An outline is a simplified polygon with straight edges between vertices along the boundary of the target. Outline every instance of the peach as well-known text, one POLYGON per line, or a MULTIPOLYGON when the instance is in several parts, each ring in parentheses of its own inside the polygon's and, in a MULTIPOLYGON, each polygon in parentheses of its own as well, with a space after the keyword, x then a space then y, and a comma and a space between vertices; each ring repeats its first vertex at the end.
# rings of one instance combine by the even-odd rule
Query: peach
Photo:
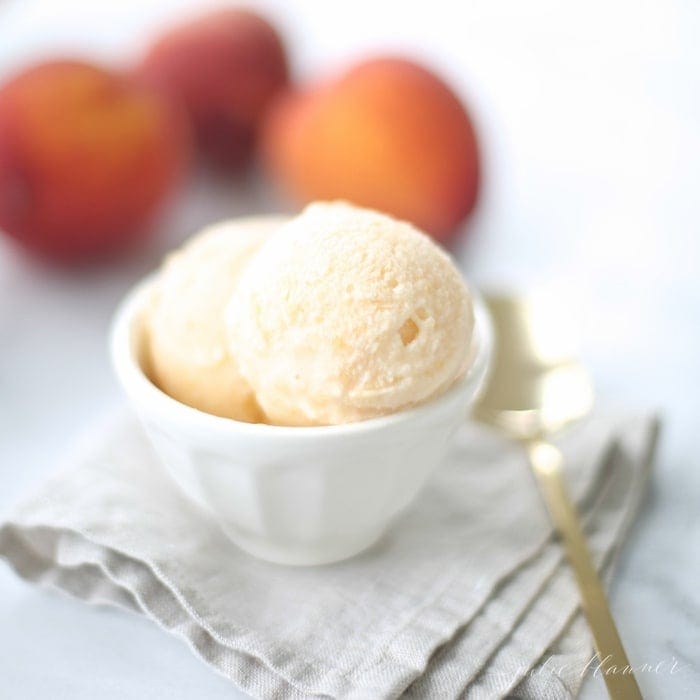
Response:
POLYGON ((251 154, 260 122, 271 101, 288 82, 287 63, 283 44, 276 30, 261 17, 247 10, 227 8, 213 12, 171 29, 155 42, 147 53, 138 70, 145 78, 182 100, 191 118, 200 148, 204 156, 214 164, 227 168, 236 168, 245 163, 251 154))
POLYGON ((103 256, 134 243, 145 231, 164 200, 178 182, 188 158, 187 122, 176 107, 126 77, 87 63, 64 60, 44 63, 23 71, 0 88, 0 228, 26 247, 47 258, 74 261, 103 256))
POLYGON ((476 201, 479 176, 478 148, 473 127, 465 108, 449 87, 431 72, 412 62, 398 58, 379 58, 361 63, 343 75, 306 90, 288 93, 275 104, 265 126, 262 149, 264 161, 273 177, 286 192, 301 203, 317 199, 346 199, 358 205, 377 209, 413 223, 440 240, 446 241, 470 212, 476 201))

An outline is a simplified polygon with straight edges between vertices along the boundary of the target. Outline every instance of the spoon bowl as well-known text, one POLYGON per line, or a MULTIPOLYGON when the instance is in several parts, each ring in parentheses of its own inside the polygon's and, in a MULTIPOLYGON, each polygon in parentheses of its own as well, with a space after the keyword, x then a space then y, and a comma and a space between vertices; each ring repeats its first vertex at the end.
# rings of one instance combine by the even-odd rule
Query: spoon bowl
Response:
POLYGON ((493 424, 522 440, 532 439, 552 433, 585 416, 593 405, 593 388, 588 374, 575 356, 573 349, 575 344, 574 333, 567 321, 564 309, 550 303, 543 305, 531 300, 500 295, 487 297, 486 301, 497 333, 493 367, 489 382, 476 409, 476 417, 484 422, 493 424))

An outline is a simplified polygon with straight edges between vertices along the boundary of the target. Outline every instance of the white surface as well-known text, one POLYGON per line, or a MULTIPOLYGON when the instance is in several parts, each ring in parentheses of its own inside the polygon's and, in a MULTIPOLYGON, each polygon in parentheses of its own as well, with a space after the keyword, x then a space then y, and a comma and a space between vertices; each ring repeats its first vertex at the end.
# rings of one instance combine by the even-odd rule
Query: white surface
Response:
MULTIPOLYGON (((613 610, 632 660, 660 668, 643 674, 639 682, 648 697, 695 698, 700 688, 697 662, 700 645, 700 579, 698 497, 700 490, 697 387, 700 383, 698 183, 700 179, 700 47, 700 5, 689 2, 567 4, 538 0, 526 3, 474 3, 457 11, 458 2, 401 3, 360 2, 340 10, 335 3, 265 3, 288 28, 300 74, 312 73, 376 46, 424 52, 464 91, 477 114, 488 175, 480 212, 460 253, 467 273, 477 282, 572 287, 587 318, 586 352, 603 401, 660 407, 666 426, 655 481, 643 514, 624 550, 612 594, 613 610), (670 671, 674 656, 682 668, 670 671)), ((268 197, 257 186, 199 182, 151 249, 150 259, 71 276, 41 269, 18 256, 3 240, 0 248, 0 510, 6 507, 46 473, 96 414, 121 399, 106 358, 106 334, 112 310, 123 293, 171 245, 199 225, 225 214, 261 211, 268 197)), ((0 565, 0 630, 13 629, 12 635, 0 634, 0 675, 3 693, 12 698, 228 698, 241 696, 194 657, 182 643, 140 620, 109 610, 97 610, 23 585, 0 565)), ((5 71, 27 59, 60 48, 123 57, 171 7, 195 3, 152 0, 94 3, 83 0, 5 0, 0 5, 0 70, 5 71)), ((600 678, 587 684, 584 697, 605 697, 600 678)))
POLYGON ((486 378, 492 348, 491 329, 483 303, 475 298, 473 340, 468 352, 475 352, 472 366, 446 393, 427 403, 408 410, 353 423, 315 427, 295 427, 242 422, 203 413, 170 398, 151 383, 141 367, 145 314, 154 287, 151 279, 133 290, 117 311, 111 335, 111 357, 120 382, 166 470, 187 496, 207 510, 236 544, 254 555, 275 563, 312 566, 349 558, 371 546, 386 530, 391 519, 414 499, 421 486, 445 458, 451 437, 464 420, 486 378))

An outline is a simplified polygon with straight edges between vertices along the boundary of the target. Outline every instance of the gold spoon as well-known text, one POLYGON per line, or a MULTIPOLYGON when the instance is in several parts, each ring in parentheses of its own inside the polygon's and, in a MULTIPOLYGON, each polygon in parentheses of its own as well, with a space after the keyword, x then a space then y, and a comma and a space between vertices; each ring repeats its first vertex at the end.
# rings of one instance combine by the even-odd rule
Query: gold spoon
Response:
POLYGON ((504 296, 492 296, 485 299, 492 316, 496 336, 494 366, 484 394, 475 412, 476 418, 499 429, 525 446, 540 490, 556 530, 561 538, 579 590, 582 608, 592 633, 594 644, 610 698, 628 700, 642 697, 609 609, 604 591, 590 555, 575 507, 567 491, 562 467, 563 459, 561 452, 546 440, 549 435, 589 412, 593 402, 593 391, 588 375, 574 357, 569 334, 571 315, 553 305, 504 296))

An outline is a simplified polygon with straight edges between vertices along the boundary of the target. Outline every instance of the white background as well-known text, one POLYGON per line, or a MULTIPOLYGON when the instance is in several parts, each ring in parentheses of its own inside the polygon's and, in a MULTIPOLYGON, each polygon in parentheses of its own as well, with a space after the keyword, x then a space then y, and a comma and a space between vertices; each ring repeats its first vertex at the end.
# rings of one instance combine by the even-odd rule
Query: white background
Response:
MULTIPOLYGON (((612 592, 613 609, 634 664, 677 659, 685 668, 677 673, 645 674, 639 680, 648 697, 695 698, 700 691, 697 662, 700 650, 700 423, 700 229, 700 5, 693 2, 443 2, 374 2, 259 2, 279 22, 293 48, 294 73, 301 79, 327 73, 370 51, 399 51, 425 58, 459 89, 475 115, 483 147, 486 175, 481 206, 457 252, 468 277, 479 285, 535 287, 570 295, 583 319, 584 349, 603 402, 658 408, 664 417, 664 435, 652 490, 625 550, 612 592)), ((0 240, 0 508, 2 512, 56 463, 95 416, 121 399, 107 362, 105 346, 110 313, 126 289, 159 259, 162 252, 206 222, 228 215, 268 208, 270 196, 257 185, 200 179, 166 221, 143 258, 116 266, 70 274, 47 270, 23 259, 7 241, 0 240)), ((21 584, 5 565, 0 565, 0 696, 11 698, 232 698, 240 694, 195 658, 183 643, 141 619, 111 610, 97 609, 21 584)), ((126 63, 159 23, 196 2, 141 0, 100 3, 87 0, 0 0, 0 73, 5 74, 30 59, 56 53, 93 56, 126 63)), ((588 683, 585 696, 603 697, 603 684, 588 683)))

